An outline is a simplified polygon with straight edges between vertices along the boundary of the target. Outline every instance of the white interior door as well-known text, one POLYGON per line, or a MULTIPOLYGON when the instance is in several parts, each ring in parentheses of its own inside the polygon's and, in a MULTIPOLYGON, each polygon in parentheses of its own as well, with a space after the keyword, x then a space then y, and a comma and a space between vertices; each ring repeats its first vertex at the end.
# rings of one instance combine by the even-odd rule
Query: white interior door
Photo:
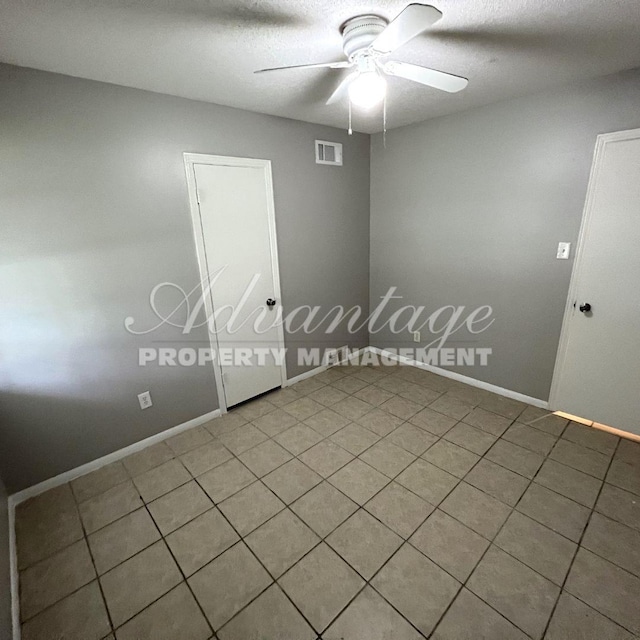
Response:
POLYGON ((599 136, 596 148, 579 244, 552 391, 551 405, 554 410, 559 410, 640 435, 640 130, 599 136))
POLYGON ((206 269, 210 282, 210 300, 215 317, 217 347, 225 404, 228 408, 279 386, 286 380, 283 360, 278 354, 284 349, 282 331, 273 320, 277 315, 280 303, 270 165, 269 161, 216 158, 215 163, 193 163, 206 269), (268 310, 267 319, 256 331, 255 322, 262 308, 268 310))

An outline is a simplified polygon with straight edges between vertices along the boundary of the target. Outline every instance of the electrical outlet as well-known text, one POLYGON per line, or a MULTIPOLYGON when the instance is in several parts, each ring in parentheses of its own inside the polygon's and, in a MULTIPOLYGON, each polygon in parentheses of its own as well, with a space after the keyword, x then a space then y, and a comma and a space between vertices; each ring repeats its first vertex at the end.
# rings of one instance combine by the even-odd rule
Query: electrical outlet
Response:
POLYGON ((325 351, 324 358, 325 362, 323 363, 327 366, 334 366, 339 360, 339 353, 337 349, 330 349, 325 351))
POLYGON ((557 252, 557 259, 569 259, 571 243, 567 242, 559 242, 557 252))
POLYGON ((421 339, 420 332, 418 331, 414 332, 413 333, 413 340, 415 343, 419 343, 421 339))
POLYGON ((348 345, 341 347, 339 350, 339 355, 338 362, 341 362, 346 363, 349 356, 349 346, 348 345))
POLYGON ((152 406, 152 401, 151 396, 149 391, 146 391, 137 395, 140 406, 142 410, 146 409, 152 406))

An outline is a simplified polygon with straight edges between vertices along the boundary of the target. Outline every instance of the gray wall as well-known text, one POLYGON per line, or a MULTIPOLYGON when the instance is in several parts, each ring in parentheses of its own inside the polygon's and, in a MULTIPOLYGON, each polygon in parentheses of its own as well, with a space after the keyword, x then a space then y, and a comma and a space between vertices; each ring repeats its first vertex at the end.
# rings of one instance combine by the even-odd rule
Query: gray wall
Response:
MULTIPOLYGON (((169 326, 142 338, 127 334, 122 323, 127 316, 136 317, 135 327, 148 328, 154 320, 147 300, 152 286, 167 280, 189 290, 199 282, 182 156, 185 151, 272 159, 284 311, 300 305, 368 305, 369 207, 369 137, 333 129, 116 86, 0 64, 0 229, 0 354, 0 462, 11 493, 218 408, 213 375, 209 368, 139 368, 138 346, 183 346, 185 338, 169 326), (315 137, 344 143, 344 166, 340 168, 314 164, 315 137), (155 406, 143 412, 139 409, 136 394, 149 389, 155 406)), ((334 343, 360 347, 369 343, 366 330, 356 336, 336 335, 334 343)), ((208 343, 204 328, 188 336, 189 346, 208 343)), ((318 333, 302 339, 306 347, 324 346, 324 337, 318 333)), ((293 359, 287 363, 290 378, 303 371, 293 359)), ((301 337, 287 335, 286 346, 298 347, 301 337)))
MULTIPOLYGON (((463 374, 541 399, 548 399, 552 375, 596 136, 600 133, 640 127, 640 69, 397 129, 388 133, 386 150, 379 134, 372 138, 371 177, 371 305, 391 286, 397 286, 404 297, 400 304, 426 305, 431 312, 444 305, 493 306, 495 322, 483 335, 457 334, 448 345, 489 347, 494 350, 487 367, 449 367, 463 374), (554 259, 558 241, 572 241, 572 260, 562 261, 554 259)), ((385 332, 371 336, 371 344, 383 348, 416 347, 407 331, 399 336, 385 332)), ((431 341, 428 333, 422 330, 422 344, 431 341)))
POLYGON ((8 640, 12 637, 10 575, 9 542, 8 503, 6 491, 1 479, 0 480, 0 640, 8 640))

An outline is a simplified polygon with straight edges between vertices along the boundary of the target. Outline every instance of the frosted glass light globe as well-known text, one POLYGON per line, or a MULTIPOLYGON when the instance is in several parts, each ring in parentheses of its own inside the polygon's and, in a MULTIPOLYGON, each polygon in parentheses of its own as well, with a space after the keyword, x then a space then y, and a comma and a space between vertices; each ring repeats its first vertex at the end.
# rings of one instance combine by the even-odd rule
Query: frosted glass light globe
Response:
POLYGON ((386 80, 376 71, 365 71, 353 80, 349 86, 349 98, 354 105, 365 108, 370 108, 381 102, 386 93, 386 80))

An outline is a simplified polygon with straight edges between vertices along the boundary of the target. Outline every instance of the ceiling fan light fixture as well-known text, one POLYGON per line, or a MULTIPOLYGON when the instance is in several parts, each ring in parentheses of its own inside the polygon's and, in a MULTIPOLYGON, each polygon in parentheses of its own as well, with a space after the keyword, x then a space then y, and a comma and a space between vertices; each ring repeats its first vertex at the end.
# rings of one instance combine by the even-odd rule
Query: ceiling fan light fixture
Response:
POLYGON ((349 85, 349 98, 352 104, 359 107, 367 109, 374 107, 382 101, 386 95, 387 83, 380 73, 375 70, 360 73, 349 85))
MULTIPOLYGON (((349 118, 351 118, 351 105, 368 110, 385 101, 387 91, 386 76, 395 77, 454 94, 464 89, 469 82, 466 78, 414 64, 385 58, 428 29, 442 17, 442 13, 433 6, 413 1, 390 22, 376 15, 364 14, 355 16, 344 23, 341 30, 345 60, 333 62, 315 63, 265 69, 255 72, 280 71, 286 69, 317 69, 321 68, 352 69, 350 73, 344 76, 326 102, 330 106, 342 100, 349 93, 349 118)), ((383 109, 383 122, 386 117, 386 105, 383 109)))

